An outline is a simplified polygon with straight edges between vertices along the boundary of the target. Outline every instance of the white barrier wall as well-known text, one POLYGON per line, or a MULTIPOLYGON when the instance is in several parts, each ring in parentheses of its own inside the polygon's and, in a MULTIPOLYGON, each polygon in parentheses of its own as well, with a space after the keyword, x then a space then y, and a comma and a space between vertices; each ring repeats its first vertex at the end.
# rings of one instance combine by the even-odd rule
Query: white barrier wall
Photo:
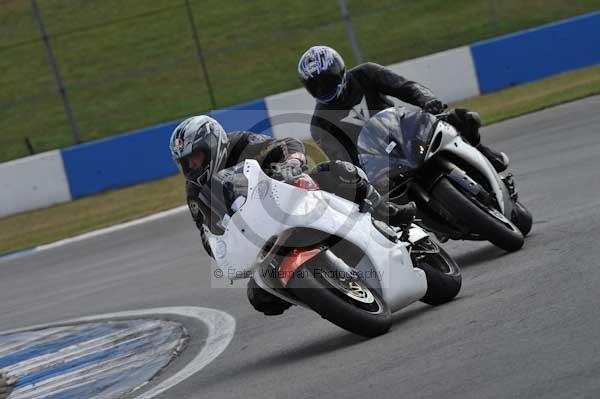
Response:
POLYGON ((394 72, 406 78, 420 83, 428 87, 440 98, 446 102, 452 102, 479 95, 480 94, 476 72, 471 52, 469 46, 453 49, 400 63, 387 66, 394 72))
POLYGON ((25 211, 49 206, 54 204, 71 201, 69 186, 65 172, 60 151, 56 150, 0 164, 0 217, 25 211))
MULTIPOLYGON (((408 79, 421 83, 428 87, 445 102, 451 102, 479 95, 479 86, 470 48, 466 46, 388 66, 392 70, 408 79)), ((309 129, 311 116, 314 109, 315 100, 302 88, 267 97, 265 101, 271 122, 274 137, 292 137, 302 140, 310 138, 310 133, 309 129)))
POLYGON ((294 90, 266 97, 265 101, 272 128, 273 136, 278 138, 291 137, 301 140, 305 140, 310 138, 310 122, 315 105, 315 101, 307 92, 304 88, 294 90))

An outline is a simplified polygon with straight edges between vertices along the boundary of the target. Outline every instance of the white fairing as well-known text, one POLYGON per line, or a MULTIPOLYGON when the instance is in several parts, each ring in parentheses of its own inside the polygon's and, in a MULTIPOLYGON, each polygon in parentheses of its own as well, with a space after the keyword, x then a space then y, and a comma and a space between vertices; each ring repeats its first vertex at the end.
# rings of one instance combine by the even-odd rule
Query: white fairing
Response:
POLYGON ((423 297, 427 289, 425 274, 422 270, 414 268, 406 248, 407 243, 393 243, 381 234, 372 224, 370 214, 360 213, 356 204, 324 191, 308 191, 272 179, 265 175, 255 160, 245 160, 244 174, 248 180, 248 196, 246 201, 228 221, 223 235, 207 234, 217 265, 226 275, 247 278, 252 270, 257 266, 257 258, 263 246, 269 239, 283 235, 289 228, 306 227, 342 237, 358 246, 366 254, 361 265, 362 277, 369 285, 380 288, 383 300, 387 302, 393 312, 423 297))
POLYGON ((433 136, 435 141, 436 136, 441 134, 442 138, 440 146, 433 152, 426 154, 426 160, 430 159, 434 155, 441 152, 450 152, 463 159, 478 170, 489 182, 498 200, 498 204, 502 213, 505 214, 505 201, 508 200, 505 196, 503 189, 503 183, 500 177, 491 164, 478 150, 462 139, 454 127, 446 122, 440 121, 433 136))

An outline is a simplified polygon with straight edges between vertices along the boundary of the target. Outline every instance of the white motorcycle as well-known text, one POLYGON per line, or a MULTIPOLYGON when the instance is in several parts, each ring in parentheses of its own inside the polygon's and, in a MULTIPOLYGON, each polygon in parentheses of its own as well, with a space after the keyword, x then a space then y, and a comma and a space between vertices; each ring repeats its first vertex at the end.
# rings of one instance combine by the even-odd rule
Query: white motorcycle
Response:
POLYGON ((201 194, 205 215, 210 214, 205 232, 220 275, 232 279, 253 278, 260 287, 287 302, 312 309, 324 318, 353 333, 370 337, 385 333, 391 327, 391 314, 419 300, 431 305, 438 305, 449 301, 457 295, 461 286, 460 269, 450 256, 432 240, 423 229, 415 225, 398 228, 372 218, 371 213, 359 211, 359 205, 328 192, 322 191, 310 176, 305 174, 287 183, 273 179, 263 172, 256 160, 247 161, 219 172, 212 180, 210 192, 205 191, 201 194))
POLYGON ((532 217, 528 210, 519 202, 511 174, 502 177, 482 154, 462 138, 454 127, 443 120, 444 115, 435 116, 424 112, 397 107, 383 110, 376 114, 365 124, 358 138, 360 164, 374 186, 391 201, 400 203, 410 200, 417 204, 422 225, 442 237, 466 240, 487 240, 506 251, 514 251, 523 247, 524 237, 532 228, 532 217))

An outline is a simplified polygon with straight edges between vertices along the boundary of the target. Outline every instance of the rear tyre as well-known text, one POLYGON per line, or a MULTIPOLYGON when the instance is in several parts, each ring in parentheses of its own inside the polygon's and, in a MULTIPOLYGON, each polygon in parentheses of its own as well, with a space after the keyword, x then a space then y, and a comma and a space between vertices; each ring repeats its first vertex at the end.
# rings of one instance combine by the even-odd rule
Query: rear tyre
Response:
POLYGON ((290 279, 287 286, 291 293, 324 318, 340 327, 356 334, 368 337, 374 337, 385 333, 391 328, 391 313, 389 308, 376 292, 368 287, 363 280, 356 276, 349 278, 347 274, 326 272, 321 266, 314 266, 312 260, 301 266, 290 279))
POLYGON ((462 224, 469 227, 470 231, 479 234, 500 248, 510 252, 520 249, 524 243, 524 239, 523 235, 517 226, 501 215, 499 211, 494 208, 486 207, 482 204, 476 203, 474 198, 469 197, 458 190, 446 177, 440 179, 433 190, 432 195, 446 210, 457 217, 462 224))
POLYGON ((435 306, 443 304, 452 300, 457 296, 461 288, 462 282, 462 278, 459 266, 447 252, 432 241, 427 239, 427 249, 433 249, 429 253, 419 254, 420 247, 416 244, 411 253, 413 262, 413 266, 424 271, 427 279, 427 292, 421 301, 430 305, 435 306), (437 253, 431 253, 437 251, 437 253))
POLYGON ((528 209, 523 206, 520 202, 516 201, 514 205, 514 208, 511 220, 519 229, 524 236, 526 236, 530 233, 532 226, 532 216, 528 209))

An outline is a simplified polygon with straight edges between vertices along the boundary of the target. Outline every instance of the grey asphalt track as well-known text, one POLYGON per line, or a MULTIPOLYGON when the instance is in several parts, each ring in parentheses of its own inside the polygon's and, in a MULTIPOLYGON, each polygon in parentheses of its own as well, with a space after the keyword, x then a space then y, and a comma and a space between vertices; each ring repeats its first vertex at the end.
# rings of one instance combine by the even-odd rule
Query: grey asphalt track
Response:
POLYGON ((49 251, 0 262, 0 326, 2 330, 93 314, 153 307, 192 305, 216 308, 230 313, 238 321, 235 337, 224 353, 198 374, 168 391, 163 398, 317 398, 600 398, 600 97, 594 97, 484 128, 484 141, 509 154, 522 202, 531 209, 536 223, 522 250, 509 255, 487 243, 452 243, 447 246, 463 268, 463 288, 458 299, 437 309, 417 303, 394 315, 394 325, 388 334, 369 341, 345 332, 303 309, 292 308, 282 316, 269 318, 252 311, 242 289, 211 289, 208 262, 191 221, 186 213, 49 251))

